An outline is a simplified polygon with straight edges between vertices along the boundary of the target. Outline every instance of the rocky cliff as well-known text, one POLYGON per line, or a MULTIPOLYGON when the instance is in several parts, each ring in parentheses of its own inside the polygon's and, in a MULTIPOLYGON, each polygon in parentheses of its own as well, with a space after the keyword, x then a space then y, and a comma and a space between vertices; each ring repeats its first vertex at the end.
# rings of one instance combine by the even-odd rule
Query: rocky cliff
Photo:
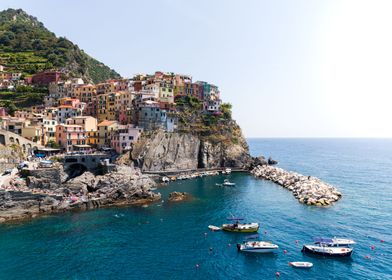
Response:
POLYGON ((130 158, 128 159, 144 171, 167 172, 174 172, 188 170, 193 170, 199 168, 208 168, 208 169, 225 167, 242 168, 249 168, 253 161, 249 154, 248 146, 237 125, 234 129, 238 130, 235 135, 233 131, 226 135, 222 134, 211 137, 188 132, 169 133, 162 131, 157 131, 149 135, 143 136, 135 145, 130 155, 125 156, 130 158), (236 140, 233 141, 234 134, 236 140))
POLYGON ((24 219, 33 218, 40 215, 75 210, 82 210, 96 208, 104 206, 130 204, 141 204, 150 202, 160 199, 161 195, 151 191, 151 187, 155 185, 154 181, 146 175, 141 174, 139 170, 133 168, 128 166, 118 166, 116 171, 105 175, 97 176, 91 173, 86 172, 82 175, 64 182, 48 182, 48 176, 55 174, 59 181, 61 170, 57 170, 37 169, 29 173, 26 180, 19 178, 12 179, 9 186, 1 186, 0 191, 0 223, 3 222, 24 219))

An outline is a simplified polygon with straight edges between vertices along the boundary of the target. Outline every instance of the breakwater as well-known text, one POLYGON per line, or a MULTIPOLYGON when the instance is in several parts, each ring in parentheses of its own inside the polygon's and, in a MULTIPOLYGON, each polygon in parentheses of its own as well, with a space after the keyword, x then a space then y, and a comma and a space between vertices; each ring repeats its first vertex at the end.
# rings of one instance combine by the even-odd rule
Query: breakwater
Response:
POLYGON ((251 174, 259 178, 269 180, 291 191, 295 197, 301 203, 309 205, 322 206, 327 206, 339 200, 343 195, 333 186, 313 176, 305 176, 295 172, 287 171, 281 168, 265 165, 259 165, 252 170, 251 174))

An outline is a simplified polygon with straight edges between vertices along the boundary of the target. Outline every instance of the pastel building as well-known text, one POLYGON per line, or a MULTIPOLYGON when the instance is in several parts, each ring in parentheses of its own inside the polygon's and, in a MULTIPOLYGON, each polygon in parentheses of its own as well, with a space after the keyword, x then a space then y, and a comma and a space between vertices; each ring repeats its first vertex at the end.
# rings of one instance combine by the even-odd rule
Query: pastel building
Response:
POLYGON ((44 118, 42 122, 42 125, 44 130, 46 141, 47 142, 52 140, 56 140, 56 136, 55 134, 58 123, 56 120, 50 119, 46 119, 44 118))
POLYGON ((110 145, 111 135, 116 131, 118 126, 118 122, 117 121, 113 121, 105 120, 98 124, 98 138, 97 145, 100 147, 105 147, 103 146, 109 147, 110 145))
POLYGON ((86 136, 86 132, 85 132, 83 127, 79 125, 60 124, 56 126, 56 130, 55 134, 56 136, 57 142, 65 151, 69 152, 74 150, 75 146, 79 145, 83 146, 87 144, 86 136))
POLYGON ((21 136, 29 140, 40 144, 45 145, 46 142, 45 139, 46 138, 43 132, 43 128, 40 126, 25 126, 27 127, 23 127, 21 131, 21 136))
POLYGON ((57 109, 56 120, 60 123, 65 123, 66 119, 82 115, 83 112, 85 108, 85 103, 81 102, 77 99, 68 98, 64 98, 59 101, 60 105, 57 109))
POLYGON ((116 131, 114 131, 111 135, 111 139, 110 144, 112 148, 116 150, 116 152, 120 154, 127 150, 131 149, 133 143, 138 140, 139 137, 143 130, 131 124, 127 124, 129 125, 120 125, 118 126, 116 131))
POLYGON ((116 93, 115 98, 115 111, 116 119, 119 123, 124 124, 126 124, 131 123, 132 119, 132 109, 133 103, 132 105, 133 95, 128 91, 120 91, 116 93))

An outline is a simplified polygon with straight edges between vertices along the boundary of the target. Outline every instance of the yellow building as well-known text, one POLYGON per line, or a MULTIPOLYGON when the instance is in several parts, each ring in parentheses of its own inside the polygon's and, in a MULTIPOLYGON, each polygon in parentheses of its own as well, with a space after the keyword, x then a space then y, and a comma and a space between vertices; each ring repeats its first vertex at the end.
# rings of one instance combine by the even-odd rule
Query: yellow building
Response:
POLYGON ((39 126, 28 126, 22 128, 21 136, 31 141, 44 145, 46 144, 46 138, 44 134, 42 134, 42 128, 39 126))
POLYGON ((98 95, 98 121, 101 122, 105 120, 109 120, 112 121, 116 120, 116 93, 108 93, 106 94, 102 94, 98 95))
POLYGON ((74 88, 72 92, 72 98, 76 98, 80 100, 82 102, 89 103, 87 102, 92 102, 96 97, 96 88, 94 85, 88 84, 86 85, 81 85, 74 88))
POLYGON ((105 146, 109 147, 110 146, 110 142, 111 134, 118 129, 118 122, 114 121, 105 120, 98 124, 98 139, 97 143, 99 147, 105 146))
POLYGON ((98 139, 99 139, 98 135, 98 131, 97 130, 95 131, 90 131, 86 132, 87 140, 87 144, 91 146, 97 146, 98 144, 98 139))
POLYGON ((101 95, 102 94, 106 94, 115 92, 115 83, 113 82, 106 82, 104 83, 100 83, 96 85, 96 90, 97 94, 101 95))

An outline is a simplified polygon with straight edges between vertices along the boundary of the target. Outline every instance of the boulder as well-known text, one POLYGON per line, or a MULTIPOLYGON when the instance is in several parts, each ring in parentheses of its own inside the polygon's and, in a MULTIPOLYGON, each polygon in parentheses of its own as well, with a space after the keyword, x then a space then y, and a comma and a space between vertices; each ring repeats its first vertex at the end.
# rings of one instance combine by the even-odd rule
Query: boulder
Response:
POLYGON ((186 200, 190 198, 190 195, 188 193, 184 192, 173 192, 169 194, 169 201, 181 201, 186 200))

